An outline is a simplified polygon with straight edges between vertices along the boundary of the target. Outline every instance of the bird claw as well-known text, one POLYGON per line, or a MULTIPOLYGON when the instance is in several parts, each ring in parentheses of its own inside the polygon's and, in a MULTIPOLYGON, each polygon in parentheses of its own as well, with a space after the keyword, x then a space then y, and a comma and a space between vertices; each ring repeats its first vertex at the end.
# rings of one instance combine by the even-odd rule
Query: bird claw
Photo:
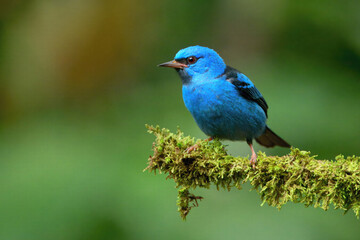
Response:
POLYGON ((254 150, 252 143, 250 143, 252 142, 248 143, 252 152, 252 155, 250 161, 251 164, 253 169, 257 168, 256 167, 257 156, 254 150))
POLYGON ((194 145, 186 149, 186 152, 189 153, 190 153, 195 150, 199 147, 197 144, 194 145))
POLYGON ((253 169, 257 168, 256 167, 257 157, 256 155, 252 155, 251 159, 250 160, 250 164, 251 164, 253 169))
MULTIPOLYGON (((198 146, 200 145, 196 144, 186 149, 186 152, 189 153, 190 153, 200 147, 198 146)), ((212 141, 213 139, 213 137, 208 137, 210 138, 203 140, 206 142, 212 141)))

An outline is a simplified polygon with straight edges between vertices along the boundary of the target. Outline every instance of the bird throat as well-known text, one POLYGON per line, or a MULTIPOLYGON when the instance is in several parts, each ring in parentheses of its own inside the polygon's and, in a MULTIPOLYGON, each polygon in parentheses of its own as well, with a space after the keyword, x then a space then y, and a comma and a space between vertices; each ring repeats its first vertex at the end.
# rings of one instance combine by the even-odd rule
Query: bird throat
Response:
POLYGON ((189 84, 192 78, 192 76, 191 76, 183 69, 176 69, 176 70, 178 73, 182 81, 183 86, 184 85, 189 84))

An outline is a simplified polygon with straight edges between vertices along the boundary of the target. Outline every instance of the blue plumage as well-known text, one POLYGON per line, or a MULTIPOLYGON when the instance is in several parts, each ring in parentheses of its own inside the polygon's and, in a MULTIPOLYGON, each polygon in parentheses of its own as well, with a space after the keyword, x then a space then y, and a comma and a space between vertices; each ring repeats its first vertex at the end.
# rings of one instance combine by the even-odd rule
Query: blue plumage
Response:
MULTIPOLYGON (((199 126, 204 133, 210 136, 217 137, 222 139, 237 140, 245 140, 260 136, 265 131, 265 123, 266 117, 264 112, 260 106, 254 102, 238 96, 239 94, 235 86, 226 80, 226 76, 218 78, 208 79, 200 83, 188 84, 183 85, 183 98, 186 106, 193 116, 199 126)), ((196 81, 196 77, 191 80, 196 81)))
MULTIPOLYGON (((172 67, 176 69, 182 80, 183 99, 186 107, 191 113, 201 130, 210 137, 210 140, 215 137, 222 139, 237 140, 246 140, 250 146, 252 151, 251 163, 255 166, 256 156, 252 144, 253 138, 262 145, 269 147, 277 145, 285 147, 291 146, 274 133, 266 126, 267 112, 268 106, 264 98, 251 81, 242 73, 226 65, 221 57, 213 50, 205 47, 197 46, 193 46, 181 50, 175 55, 175 60, 161 64, 158 66, 172 67)), ((192 150, 196 148, 195 146, 188 150, 192 150)))

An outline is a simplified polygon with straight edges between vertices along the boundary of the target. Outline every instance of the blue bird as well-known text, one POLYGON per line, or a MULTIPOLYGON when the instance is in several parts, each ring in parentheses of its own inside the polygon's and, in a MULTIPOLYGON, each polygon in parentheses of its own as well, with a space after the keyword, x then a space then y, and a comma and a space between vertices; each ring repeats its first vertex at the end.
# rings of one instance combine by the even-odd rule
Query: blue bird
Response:
MULTIPOLYGON (((170 67, 176 69, 182 80, 182 92, 185 105, 192 115, 201 130, 210 137, 206 141, 210 141, 214 138, 233 140, 242 140, 247 142, 251 149, 252 153, 250 161, 254 169, 257 157, 252 144, 254 138, 261 145, 268 147, 280 146, 283 147, 291 147, 288 143, 273 132, 266 125, 268 105, 262 95, 247 76, 235 69, 226 65, 222 58, 213 50, 209 48, 200 46, 192 46, 181 50, 177 53, 173 61, 160 64, 161 67, 170 67)), ((195 145, 188 149, 188 152, 192 151, 198 147, 195 145)))

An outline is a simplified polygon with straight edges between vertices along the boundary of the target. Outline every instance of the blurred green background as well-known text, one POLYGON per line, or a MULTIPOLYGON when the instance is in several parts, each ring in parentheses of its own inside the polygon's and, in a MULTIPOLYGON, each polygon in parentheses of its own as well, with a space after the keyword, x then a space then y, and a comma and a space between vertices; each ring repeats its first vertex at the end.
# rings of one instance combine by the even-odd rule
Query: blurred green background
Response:
MULTIPOLYGON (((196 190, 195 193, 205 197, 199 208, 193 209, 185 223, 177 212, 176 200, 177 192, 172 181, 166 181, 164 175, 154 175, 144 171, 154 138, 146 133, 145 124, 155 124, 175 130, 178 125, 185 133, 200 138, 205 138, 182 103, 180 79, 173 70, 156 68, 157 64, 170 60, 179 49, 196 44, 210 47, 218 51, 228 64, 247 74, 263 94, 270 106, 268 124, 277 133, 293 145, 317 155, 321 158, 333 159, 336 154, 360 155, 360 131, 360 1, 288 1, 282 0, 260 1, 211 0, 191 1, 101 0, 85 1, 26 0, 8 1, 0 2, 0 239, 12 240, 37 239, 98 240, 125 239, 358 239, 360 235, 360 223, 352 211, 345 215, 341 210, 330 210, 326 212, 299 204, 288 204, 280 211, 268 206, 261 207, 259 196, 246 185, 243 191, 196 190)), ((231 154, 245 156, 251 152, 244 142, 225 142, 231 154)), ((256 144, 255 149, 271 154, 285 154, 289 151, 280 148, 265 149, 256 144)))

